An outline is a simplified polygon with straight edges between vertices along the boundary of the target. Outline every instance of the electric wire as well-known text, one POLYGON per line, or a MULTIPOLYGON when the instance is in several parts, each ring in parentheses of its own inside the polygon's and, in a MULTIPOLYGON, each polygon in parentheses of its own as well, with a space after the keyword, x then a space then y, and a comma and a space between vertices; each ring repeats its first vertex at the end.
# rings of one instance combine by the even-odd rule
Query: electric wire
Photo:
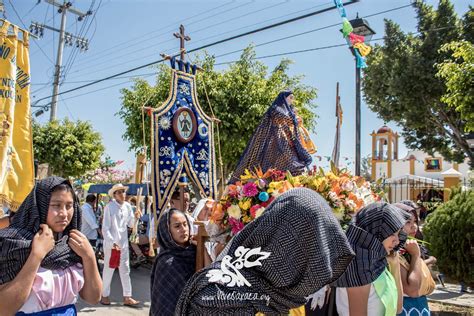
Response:
MULTIPOLYGON (((28 29, 22 19, 20 15, 19 14, 11 1, 12 0, 8 0, 15 14, 18 18, 24 29, 28 29)), ((50 58, 43 50, 36 41, 33 40, 33 38, 32 38, 32 42, 36 45, 47 59, 53 64, 55 63, 50 59, 50 58)))
MULTIPOLYGON (((236 19, 239 19, 274 7, 285 3, 281 2, 274 5, 268 6, 264 8, 257 11, 253 10, 243 15, 242 14, 236 17, 219 22, 202 28, 194 31, 193 34, 195 34, 208 29, 236 19)), ((125 62, 118 63, 101 69, 95 70, 95 73, 126 64, 132 61, 141 60, 146 57, 150 57, 150 55, 146 56, 140 56, 136 58, 131 60, 129 59, 125 62)), ((128 52, 123 51, 124 53, 120 55, 115 57, 116 58, 127 57, 131 54, 139 52, 143 52, 143 47, 139 47, 132 51, 128 52)), ((88 69, 95 67, 100 64, 94 64, 83 67, 79 70, 72 73, 77 74, 86 72, 90 71, 88 69)), ((174 39, 173 38, 163 41, 147 46, 147 49, 158 46, 162 44, 174 41, 174 39)), ((133 46, 128 46, 129 48, 133 48, 133 46)), ((188 26, 192 24, 189 22, 188 26)), ((172 47, 167 50, 173 49, 172 47)), ((109 58, 111 56, 106 56, 109 58)))
MULTIPOLYGON (((128 40, 121 42, 99 52, 92 58, 84 61, 84 63, 78 63, 78 65, 82 65, 87 64, 93 61, 99 60, 105 58, 110 58, 111 53, 107 53, 111 50, 115 50, 119 47, 125 45, 132 47, 134 43, 138 42, 142 42, 144 37, 148 37, 150 35, 154 33, 161 32, 161 33, 154 37, 157 38, 163 35, 166 35, 175 30, 175 28, 169 30, 169 27, 173 27, 178 23, 182 23, 191 19, 197 16, 202 16, 202 15, 213 11, 217 9, 225 6, 233 2, 229 2, 209 10, 197 14, 190 17, 174 23, 169 24, 158 30, 151 31, 133 39, 128 40), (163 28, 168 28, 167 30, 162 32, 163 28)), ((219 12, 213 15, 204 17, 203 18, 193 22, 187 23, 187 25, 191 25, 208 19, 213 17, 217 15, 220 15, 247 5, 251 2, 246 2, 248 3, 240 4, 239 6, 228 9, 222 12, 219 12)))

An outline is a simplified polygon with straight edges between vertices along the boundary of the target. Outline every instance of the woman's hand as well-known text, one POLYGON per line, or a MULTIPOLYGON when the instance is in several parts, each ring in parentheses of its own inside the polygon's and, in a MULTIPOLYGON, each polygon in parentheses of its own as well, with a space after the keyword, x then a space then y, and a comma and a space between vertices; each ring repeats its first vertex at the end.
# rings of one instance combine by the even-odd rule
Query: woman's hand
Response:
POLYGON ((55 243, 53 233, 51 229, 45 224, 41 224, 39 230, 34 237, 32 245, 32 249, 31 253, 36 256, 42 260, 54 247, 55 243))
POLYGON ((74 229, 70 231, 68 244, 75 253, 83 259, 90 258, 94 258, 95 256, 93 249, 87 238, 84 234, 79 231, 75 229, 74 229))
POLYGON ((405 246, 406 251, 413 257, 420 257, 420 249, 418 244, 416 240, 407 239, 405 246))

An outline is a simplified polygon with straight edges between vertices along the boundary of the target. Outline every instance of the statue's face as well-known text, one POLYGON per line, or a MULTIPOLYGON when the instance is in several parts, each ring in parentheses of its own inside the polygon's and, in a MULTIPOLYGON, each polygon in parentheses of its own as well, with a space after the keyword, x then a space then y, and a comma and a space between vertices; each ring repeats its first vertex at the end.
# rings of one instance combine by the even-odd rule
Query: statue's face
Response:
POLYGON ((294 99, 295 99, 293 94, 288 95, 285 99, 287 104, 289 105, 293 105, 294 101, 294 99))

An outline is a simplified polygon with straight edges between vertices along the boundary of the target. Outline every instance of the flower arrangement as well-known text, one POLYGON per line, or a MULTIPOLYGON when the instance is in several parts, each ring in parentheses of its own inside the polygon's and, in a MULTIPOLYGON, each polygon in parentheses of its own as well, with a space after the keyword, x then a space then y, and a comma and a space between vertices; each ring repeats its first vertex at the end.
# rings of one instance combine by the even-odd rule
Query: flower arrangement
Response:
POLYGON ((246 170, 245 174, 241 176, 241 181, 228 186, 221 199, 214 207, 211 216, 211 222, 219 223, 222 229, 228 231, 233 235, 242 230, 244 226, 260 216, 268 205, 278 196, 292 188, 301 187, 306 187, 316 191, 324 198, 333 209, 335 213, 343 222, 347 222, 359 209, 368 204, 380 200, 383 192, 375 189, 364 178, 351 175, 346 169, 339 170, 333 166, 329 172, 316 168, 305 174, 293 177, 290 173, 271 169, 264 173, 258 169, 253 172, 246 170))

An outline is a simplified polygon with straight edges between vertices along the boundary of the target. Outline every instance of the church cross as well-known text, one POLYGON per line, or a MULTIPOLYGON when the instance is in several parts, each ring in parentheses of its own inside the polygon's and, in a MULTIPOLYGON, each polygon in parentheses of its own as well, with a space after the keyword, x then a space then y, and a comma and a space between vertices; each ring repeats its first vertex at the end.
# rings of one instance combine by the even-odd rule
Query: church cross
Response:
POLYGON ((185 58, 185 41, 189 41, 192 39, 187 35, 185 35, 185 30, 183 25, 180 25, 179 31, 181 32, 177 33, 177 32, 173 34, 175 37, 180 39, 180 57, 182 62, 184 62, 185 58))

